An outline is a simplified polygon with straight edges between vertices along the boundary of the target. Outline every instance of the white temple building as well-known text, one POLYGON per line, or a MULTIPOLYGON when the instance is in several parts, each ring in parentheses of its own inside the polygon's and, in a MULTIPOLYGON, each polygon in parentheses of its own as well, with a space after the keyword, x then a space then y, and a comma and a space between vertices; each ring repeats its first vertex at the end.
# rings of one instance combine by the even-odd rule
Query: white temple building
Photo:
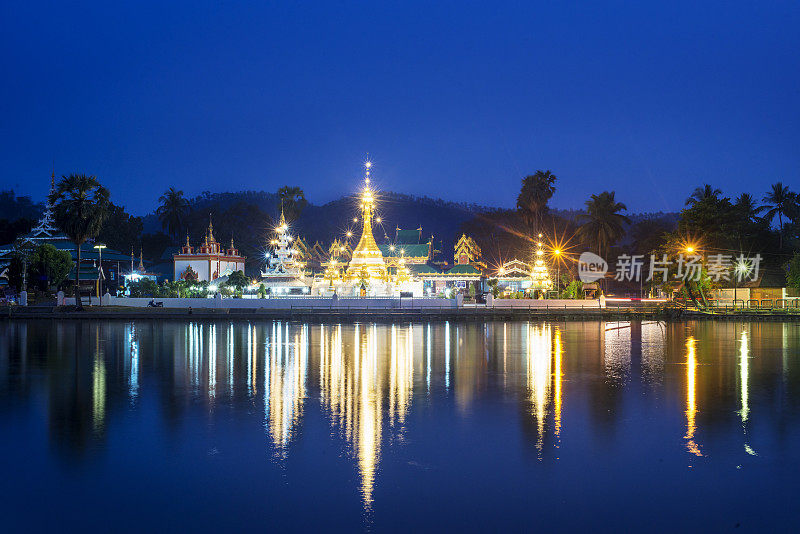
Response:
POLYGON ((191 247, 188 236, 185 244, 179 253, 173 255, 174 271, 174 280, 201 281, 206 281, 210 282, 235 271, 245 271, 245 257, 240 255, 234 244, 232 238, 229 249, 224 249, 221 244, 217 242, 213 234, 213 224, 210 222, 203 244, 197 247, 191 247))
POLYGON ((311 280, 305 276, 305 264, 299 260, 299 252, 293 245, 294 238, 289 232, 289 228, 285 219, 283 208, 282 207, 279 223, 275 230, 276 236, 270 243, 271 248, 266 257, 267 261, 265 270, 261 274, 261 282, 265 287, 270 295, 278 296, 291 294, 296 295, 308 294, 311 290, 311 280))

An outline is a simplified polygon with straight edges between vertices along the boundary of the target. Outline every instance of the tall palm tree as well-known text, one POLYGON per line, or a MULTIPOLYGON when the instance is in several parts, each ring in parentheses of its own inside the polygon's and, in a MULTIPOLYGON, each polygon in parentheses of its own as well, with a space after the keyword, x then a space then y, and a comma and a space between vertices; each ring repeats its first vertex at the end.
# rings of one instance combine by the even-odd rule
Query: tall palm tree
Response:
POLYGON ((722 193, 720 189, 715 188, 708 184, 704 184, 704 186, 696 188, 690 197, 686 201, 686 205, 692 206, 705 200, 711 200, 709 199, 717 200, 722 193))
POLYGON ((627 210, 625 204, 615 201, 615 191, 605 191, 598 195, 593 195, 585 202, 587 213, 581 216, 583 222, 578 229, 579 236, 586 242, 596 241, 598 254, 602 257, 609 247, 625 234, 624 224, 630 224, 631 220, 625 215, 619 212, 627 210))
POLYGON ((280 199, 281 205, 285 213, 285 215, 290 221, 297 219, 302 211, 307 206, 307 201, 305 197, 304 192, 300 187, 292 186, 287 185, 279 189, 277 193, 280 199))
POLYGON ((541 229, 542 218, 547 210, 547 203, 551 199, 555 192, 555 187, 556 175, 552 174, 550 170, 545 171, 537 170, 535 174, 524 177, 522 181, 522 187, 517 199, 517 208, 521 213, 532 234, 535 229, 541 229))
POLYGON ((189 208, 188 202, 184 197, 184 192, 171 187, 159 198, 160 206, 157 208, 156 213, 162 225, 162 229, 166 229, 168 234, 175 240, 179 239, 179 235, 185 223, 189 208))
POLYGON ((789 190, 788 186, 784 186, 780 181, 772 185, 772 189, 763 199, 768 208, 765 214, 766 220, 771 223, 775 216, 778 215, 779 225, 779 245, 782 250, 783 222, 783 217, 790 217, 795 212, 796 206, 796 195, 789 190))
POLYGON ((738 197, 736 198, 735 205, 743 217, 745 217, 749 222, 755 220, 761 212, 765 210, 765 206, 758 206, 755 200, 749 193, 743 193, 738 197))
POLYGON ((83 174, 72 174, 62 177, 51 194, 49 200, 53 207, 54 218, 57 224, 75 244, 77 261, 75 271, 75 278, 74 291, 77 309, 82 309, 82 304, 79 293, 79 280, 81 261, 81 245, 89 239, 95 237, 100 231, 108 212, 109 202, 109 191, 101 185, 95 176, 87 176, 83 174))

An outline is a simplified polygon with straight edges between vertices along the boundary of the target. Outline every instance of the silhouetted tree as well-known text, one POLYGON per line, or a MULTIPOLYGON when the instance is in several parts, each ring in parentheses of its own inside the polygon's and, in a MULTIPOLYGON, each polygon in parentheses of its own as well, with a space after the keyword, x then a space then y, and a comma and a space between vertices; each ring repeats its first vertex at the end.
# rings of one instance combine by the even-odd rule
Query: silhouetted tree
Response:
POLYGON ((84 242, 98 234, 106 217, 109 204, 109 192, 99 182, 96 177, 82 174, 73 174, 68 176, 63 176, 56 186, 49 199, 52 205, 56 222, 65 234, 75 243, 77 259, 74 290, 77 309, 83 309, 79 293, 79 284, 81 261, 81 246, 84 242))

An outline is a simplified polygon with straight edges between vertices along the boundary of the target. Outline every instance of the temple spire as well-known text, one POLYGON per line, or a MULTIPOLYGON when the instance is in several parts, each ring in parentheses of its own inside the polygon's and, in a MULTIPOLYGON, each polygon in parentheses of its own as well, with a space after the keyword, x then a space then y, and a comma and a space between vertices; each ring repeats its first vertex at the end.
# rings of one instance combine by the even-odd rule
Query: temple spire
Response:
POLYGON ((211 214, 209 214, 209 218, 208 237, 208 241, 212 243, 215 242, 213 232, 213 223, 211 218, 211 214))
POLYGON ((371 161, 366 161, 365 166, 364 186, 361 196, 362 234, 360 239, 352 254, 346 273, 349 279, 361 279, 364 273, 368 274, 370 279, 386 280, 388 275, 381 251, 378 247, 373 234, 372 223, 375 206, 375 198, 374 193, 370 186, 370 175, 371 161))

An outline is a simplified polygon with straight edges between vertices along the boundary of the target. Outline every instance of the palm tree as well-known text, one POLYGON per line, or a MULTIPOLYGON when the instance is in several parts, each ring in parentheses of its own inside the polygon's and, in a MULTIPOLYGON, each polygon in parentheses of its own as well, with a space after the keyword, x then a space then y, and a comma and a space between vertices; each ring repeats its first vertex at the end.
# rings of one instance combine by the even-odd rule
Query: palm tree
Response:
POLYGON ((281 204, 286 216, 290 221, 295 220, 299 217, 302 210, 306 207, 307 203, 303 190, 299 187, 291 187, 287 185, 279 189, 277 193, 280 199, 281 204))
POLYGON ((554 194, 555 188, 556 175, 552 174, 550 170, 545 171, 537 170, 535 174, 524 177, 522 181, 522 187, 517 199, 517 208, 521 213, 532 234, 538 225, 540 229, 542 217, 547 212, 547 204, 554 194))
POLYGON ((720 189, 715 188, 708 184, 705 184, 704 186, 696 188, 690 197, 686 200, 686 205, 693 206, 699 202, 707 200, 717 200, 722 193, 720 189))
POLYGON ((772 185, 772 190, 763 199, 768 208, 765 214, 766 220, 771 223, 776 214, 779 220, 779 245, 782 250, 783 222, 783 217, 790 217, 795 212, 796 206, 796 195, 789 190, 788 186, 784 186, 780 181, 772 185))
POLYGON ((49 197, 49 201, 53 206, 54 217, 57 224, 75 244, 77 261, 75 271, 75 280, 74 291, 77 309, 82 309, 82 304, 79 293, 79 280, 81 261, 81 245, 98 234, 107 215, 109 204, 109 191, 101 185, 95 176, 87 176, 80 173, 62 177, 49 197))
POLYGON ((184 192, 171 187, 159 198, 160 206, 157 208, 156 213, 162 225, 162 229, 166 229, 168 233, 172 238, 178 240, 180 232, 185 222, 189 207, 188 201, 184 197, 184 192))
POLYGON ((747 221, 754 221, 762 211, 764 211, 765 207, 757 205, 755 199, 748 193, 743 193, 735 200, 735 206, 739 211, 743 217, 747 219, 747 221))
POLYGON ((596 241, 597 245, 598 255, 603 256, 609 247, 625 234, 624 224, 631 224, 631 220, 625 215, 620 213, 627 210, 625 204, 615 201, 615 191, 610 192, 606 191, 598 195, 592 195, 586 202, 587 213, 580 218, 585 222, 578 228, 578 235, 586 242, 596 241))

